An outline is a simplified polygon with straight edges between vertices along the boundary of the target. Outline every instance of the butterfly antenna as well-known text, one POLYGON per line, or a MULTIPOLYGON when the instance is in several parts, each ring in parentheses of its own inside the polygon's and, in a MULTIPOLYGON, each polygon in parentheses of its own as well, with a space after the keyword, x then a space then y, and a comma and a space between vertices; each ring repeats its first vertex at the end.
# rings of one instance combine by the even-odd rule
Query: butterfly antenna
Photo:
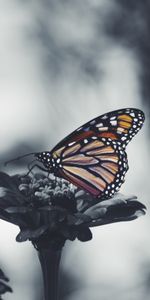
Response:
POLYGON ((21 159, 28 156, 36 154, 35 153, 34 151, 33 153, 29 153, 18 157, 14 159, 7 161, 4 163, 4 166, 7 166, 8 164, 21 159))

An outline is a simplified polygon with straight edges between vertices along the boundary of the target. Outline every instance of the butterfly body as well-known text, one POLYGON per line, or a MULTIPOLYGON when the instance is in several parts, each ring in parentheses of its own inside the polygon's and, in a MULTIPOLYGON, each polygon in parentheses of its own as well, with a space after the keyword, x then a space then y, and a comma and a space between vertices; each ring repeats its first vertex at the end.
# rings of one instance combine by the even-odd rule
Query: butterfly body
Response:
POLYGON ((66 179, 75 185, 85 190, 96 197, 103 198, 108 198, 118 191, 124 180, 125 175, 128 169, 128 162, 125 150, 127 144, 140 129, 142 127, 144 120, 144 116, 143 112, 137 109, 128 108, 111 112, 98 117, 88 122, 74 131, 60 142, 49 152, 34 153, 37 160, 41 162, 49 173, 52 173, 56 176, 66 179))

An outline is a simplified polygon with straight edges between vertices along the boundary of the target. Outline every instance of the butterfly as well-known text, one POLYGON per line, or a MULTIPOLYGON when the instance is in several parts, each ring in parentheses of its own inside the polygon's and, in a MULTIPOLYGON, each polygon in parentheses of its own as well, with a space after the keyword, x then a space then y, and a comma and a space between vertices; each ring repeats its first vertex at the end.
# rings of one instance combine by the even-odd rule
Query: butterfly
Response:
POLYGON ((47 151, 35 153, 32 153, 38 161, 42 163, 45 169, 43 169, 49 173, 53 173, 57 177, 65 179, 94 196, 94 197, 103 199, 112 197, 114 193, 118 191, 124 181, 125 175, 128 169, 128 161, 125 149, 130 140, 134 137, 141 128, 145 120, 144 113, 140 110, 133 108, 127 108, 109 112, 89 121, 75 130, 56 145, 51 151, 47 151))
POLYGON ((132 108, 128 108, 110 112, 93 119, 75 130, 61 141, 50 151, 35 153, 35 157, 42 163, 47 171, 54 174, 54 175, 65 179, 96 197, 104 198, 108 198, 118 191, 124 181, 125 175, 128 169, 128 163, 127 156, 125 149, 128 143, 141 128, 144 122, 144 113, 140 110, 132 108))

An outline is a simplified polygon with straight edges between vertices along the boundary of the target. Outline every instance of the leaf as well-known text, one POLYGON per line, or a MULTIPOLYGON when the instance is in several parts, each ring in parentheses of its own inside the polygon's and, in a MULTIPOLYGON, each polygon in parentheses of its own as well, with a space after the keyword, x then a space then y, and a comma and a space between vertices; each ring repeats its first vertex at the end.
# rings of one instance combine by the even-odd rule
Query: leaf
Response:
POLYGON ((85 210, 85 215, 89 216, 91 219, 96 219, 104 217, 107 211, 107 208, 98 206, 96 205, 93 206, 86 211, 85 210))
MULTIPOLYGON (((97 226, 111 223, 125 221, 130 221, 135 219, 139 217, 140 216, 145 214, 145 209, 147 208, 143 204, 136 200, 132 200, 133 199, 135 199, 136 198, 132 196, 132 199, 129 197, 129 199, 127 199, 125 201, 123 196, 123 200, 119 200, 112 202, 113 198, 109 202, 109 206, 107 202, 106 208, 107 208, 105 213, 99 217, 94 219, 94 217, 92 222, 88 224, 90 227, 95 226, 97 226)), ((99 212, 100 207, 96 210, 99 212)))
POLYGON ((33 230, 34 229, 27 229, 21 230, 19 234, 17 235, 16 240, 18 242, 23 242, 27 240, 37 239, 38 238, 48 229, 48 225, 43 225, 37 229, 33 230))
POLYGON ((1 172, 0 173, 0 186, 6 188, 7 192, 7 196, 6 194, 7 200, 9 197, 9 201, 14 201, 16 203, 24 203, 25 199, 23 195, 20 192, 17 185, 17 180, 18 182, 19 178, 17 175, 12 177, 5 173, 1 172))
POLYGON ((8 187, 12 189, 14 188, 13 182, 12 181, 11 176, 10 176, 7 174, 3 172, 0 172, 0 186, 8 188, 8 187))
POLYGON ((106 217, 111 218, 129 218, 135 215, 136 211, 141 211, 141 213, 145 214, 144 208, 145 209, 147 208, 141 203, 137 201, 133 201, 133 200, 131 201, 126 201, 126 203, 121 203, 114 206, 108 208, 107 210, 106 217))
POLYGON ((0 269, 0 279, 1 279, 8 282, 9 280, 5 275, 3 271, 0 269))
POLYGON ((84 223, 90 222, 91 220, 92 219, 88 216, 84 214, 80 213, 75 213, 74 215, 70 214, 67 215, 67 224, 70 225, 80 225, 84 223))
POLYGON ((0 187, 0 207, 3 208, 7 207, 9 204, 10 206, 15 204, 17 203, 16 198, 16 193, 15 195, 14 191, 12 191, 6 188, 2 187, 0 187))
POLYGON ((81 213, 77 213, 75 214, 76 220, 75 225, 79 225, 87 223, 91 221, 91 216, 86 215, 86 214, 81 213))
POLYGON ((33 210, 31 209, 33 208, 23 206, 19 207, 20 206, 11 206, 7 208, 4 210, 8 213, 13 213, 11 214, 16 213, 26 213, 33 210))
POLYGON ((74 215, 70 214, 68 214, 67 217, 67 224, 70 225, 75 225, 75 224, 77 220, 77 219, 74 215))
POLYGON ((75 195, 76 201, 77 203, 77 207, 78 211, 83 212, 89 207, 95 203, 95 198, 89 194, 82 190, 78 191, 75 195))
POLYGON ((87 227, 81 226, 79 229, 77 237, 80 241, 85 242, 83 241, 88 241, 92 239, 92 234, 89 228, 87 227))
POLYGON ((0 295, 1 295, 7 292, 12 292, 12 288, 3 282, 0 281, 0 295))
POLYGON ((133 196, 127 196, 120 194, 122 193, 117 193, 115 196, 109 199, 105 200, 102 201, 89 207, 89 208, 84 211, 85 214, 89 216, 93 219, 104 218, 107 213, 108 215, 108 210, 110 210, 110 207, 113 212, 113 208, 111 207, 120 207, 124 205, 126 206, 127 204, 127 200, 136 200, 137 198, 138 197, 131 195, 133 196))
POLYGON ((66 238, 64 239, 68 239, 72 241, 76 239, 75 238, 77 237, 77 231, 75 227, 74 226, 70 226, 64 225, 59 229, 59 232, 66 238))
POLYGON ((52 211, 52 207, 50 205, 46 205, 46 206, 39 207, 38 210, 39 211, 52 211))

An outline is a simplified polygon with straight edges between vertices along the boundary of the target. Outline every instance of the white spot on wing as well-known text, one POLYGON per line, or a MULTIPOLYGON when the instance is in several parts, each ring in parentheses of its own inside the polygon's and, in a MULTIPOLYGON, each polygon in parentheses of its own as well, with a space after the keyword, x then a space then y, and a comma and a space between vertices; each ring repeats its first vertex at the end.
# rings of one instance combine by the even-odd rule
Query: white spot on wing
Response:
POLYGON ((98 130, 101 131, 107 131, 108 129, 108 127, 99 127, 98 130))
POLYGON ((99 123, 95 126, 98 127, 103 127, 103 123, 101 123, 103 122, 99 123))
POLYGON ((93 120, 89 123, 92 125, 93 125, 97 122, 94 120, 93 120))
POLYGON ((111 122, 110 120, 110 124, 113 126, 116 126, 117 125, 117 121, 116 120, 112 120, 111 122))
POLYGON ((88 141, 87 139, 84 139, 84 142, 85 144, 89 142, 88 141))
POLYGON ((115 120, 116 118, 116 116, 113 116, 109 119, 111 120, 115 120))
POLYGON ((135 113, 131 112, 133 113, 130 113, 130 116, 135 117, 135 113))
POLYGON ((104 117, 100 117, 103 119, 107 119, 107 115, 102 116, 104 117))
POLYGON ((70 146, 71 146, 75 144, 75 142, 72 142, 67 145, 70 146))
POLYGON ((122 136, 121 139, 123 141, 125 141, 127 139, 126 136, 122 136))

